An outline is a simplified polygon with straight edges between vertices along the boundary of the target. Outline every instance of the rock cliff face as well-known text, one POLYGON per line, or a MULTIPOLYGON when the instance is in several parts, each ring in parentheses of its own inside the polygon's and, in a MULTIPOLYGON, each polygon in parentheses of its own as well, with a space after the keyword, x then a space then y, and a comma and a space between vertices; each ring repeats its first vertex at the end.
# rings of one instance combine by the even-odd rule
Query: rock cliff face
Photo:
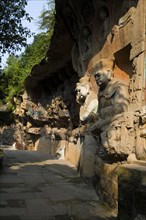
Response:
POLYGON ((23 125, 24 139, 28 148, 31 146, 37 150, 44 151, 48 151, 53 155, 59 152, 63 153, 65 158, 75 164, 78 168, 81 175, 86 179, 90 179, 98 185, 98 192, 104 200, 114 207, 117 202, 117 172, 118 162, 125 161, 133 162, 139 160, 146 160, 145 138, 146 112, 145 108, 146 100, 145 92, 146 88, 146 84, 144 72, 145 48, 145 0, 123 0, 119 1, 115 0, 94 0, 90 1, 86 0, 80 0, 76 1, 72 0, 56 0, 56 22, 50 48, 45 57, 40 64, 34 66, 29 77, 27 78, 25 83, 26 93, 21 96, 21 106, 15 99, 16 105, 16 115, 23 125), (95 76, 101 74, 107 74, 110 82, 106 88, 101 88, 98 79, 96 85, 95 76), (118 110, 114 107, 122 101, 126 100, 121 108, 122 110, 118 110), (108 114, 107 105, 109 109, 114 109, 115 114, 110 110, 106 121, 105 109, 108 114), (95 102, 91 102, 96 96, 99 101, 99 105, 94 106, 95 102), (99 71, 95 73, 95 65, 100 62, 99 71), (113 60, 114 64, 111 68, 109 64, 109 60, 113 60), (117 79, 117 83, 113 83, 113 79, 117 79), (127 93, 123 93, 123 88, 126 89, 127 93), (89 128, 95 123, 94 129, 89 128), (104 96, 104 102, 99 99, 104 96), (86 101, 90 94, 90 98, 88 102, 86 101), (79 83, 81 83, 82 89, 80 89, 79 83), (97 114, 93 110, 98 109, 97 114), (75 89, 78 94, 76 97, 75 89))
MULTIPOLYGON (((127 85, 128 91, 127 99, 129 103, 127 113, 123 114, 115 123, 109 124, 103 129, 111 131, 101 135, 102 142, 106 140, 107 150, 112 151, 111 155, 116 154, 118 159, 120 154, 124 160, 129 154, 134 153, 136 148, 137 142, 144 142, 144 135, 140 134, 144 132, 144 123, 140 124, 141 118, 140 114, 141 109, 145 104, 145 95, 144 61, 145 53, 144 49, 145 43, 145 23, 144 10, 145 6, 143 0, 139 1, 137 0, 131 1, 123 0, 118 2, 114 0, 110 1, 103 0, 83 1, 56 1, 56 22, 50 48, 46 56, 41 63, 33 67, 31 74, 26 80, 25 85, 26 91, 31 101, 27 101, 27 108, 24 107, 26 115, 34 122, 34 127, 42 126, 46 124, 51 128, 65 128, 69 133, 80 126, 80 117, 83 118, 82 113, 83 107, 76 100, 75 90, 77 84, 82 77, 88 77, 90 82, 90 89, 95 94, 94 97, 98 94, 98 89, 93 74, 94 67, 99 60, 103 59, 112 59, 116 62, 113 70, 114 78, 120 80, 123 84, 127 85), (108 138, 111 134, 113 138, 108 138), (33 102, 32 106, 29 102, 33 102), (120 136, 123 132, 123 137, 120 136), (126 140, 126 147, 124 146, 126 140)), ((143 156, 137 155, 139 159, 143 156)))

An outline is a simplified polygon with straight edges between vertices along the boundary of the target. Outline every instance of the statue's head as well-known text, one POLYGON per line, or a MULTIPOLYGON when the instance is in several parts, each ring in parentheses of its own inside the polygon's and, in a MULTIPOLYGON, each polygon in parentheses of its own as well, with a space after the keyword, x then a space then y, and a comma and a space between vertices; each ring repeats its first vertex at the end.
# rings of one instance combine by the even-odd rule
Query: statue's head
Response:
POLYGON ((95 66, 93 72, 96 82, 99 87, 104 89, 112 78, 113 78, 114 61, 113 59, 112 59, 102 59, 98 61, 95 66))
POLYGON ((84 77, 82 78, 81 78, 79 83, 77 83, 76 88, 76 100, 79 104, 83 104, 85 100, 89 93, 90 86, 89 85, 89 81, 86 80, 88 79, 84 77))

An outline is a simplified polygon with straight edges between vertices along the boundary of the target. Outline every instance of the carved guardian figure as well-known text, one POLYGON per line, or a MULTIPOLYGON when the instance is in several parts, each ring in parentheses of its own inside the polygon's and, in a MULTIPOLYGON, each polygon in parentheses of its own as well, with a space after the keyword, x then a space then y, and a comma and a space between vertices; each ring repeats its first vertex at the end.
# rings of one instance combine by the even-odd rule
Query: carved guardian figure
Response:
POLYGON ((76 101, 81 105, 80 110, 80 120, 82 124, 90 123, 92 121, 93 123, 94 119, 94 118, 97 113, 98 108, 98 104, 97 95, 91 90, 90 85, 89 79, 88 77, 84 77, 82 78, 81 78, 79 83, 77 83, 76 90, 76 101))
POLYGON ((100 144, 105 152, 105 155, 115 155, 119 157, 119 156, 123 158, 130 153, 131 153, 132 149, 132 147, 129 151, 129 147, 126 149, 123 147, 121 133, 121 129, 122 129, 120 120, 122 119, 117 120, 118 116, 121 117, 121 113, 126 112, 128 109, 129 101, 128 86, 124 84, 125 83, 118 79, 115 79, 113 75, 114 65, 114 60, 112 59, 102 59, 95 65, 93 73, 97 84, 99 87, 98 100, 99 104, 98 109, 97 120, 90 128, 91 133, 96 136, 100 135, 100 144))

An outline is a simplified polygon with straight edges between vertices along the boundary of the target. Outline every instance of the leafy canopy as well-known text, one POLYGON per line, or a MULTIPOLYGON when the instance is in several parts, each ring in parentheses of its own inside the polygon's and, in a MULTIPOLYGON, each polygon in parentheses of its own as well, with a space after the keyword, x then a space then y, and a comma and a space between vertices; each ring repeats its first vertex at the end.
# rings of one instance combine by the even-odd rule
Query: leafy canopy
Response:
POLYGON ((42 30, 46 31, 50 30, 48 31, 52 30, 55 22, 54 15, 55 17, 55 1, 53 0, 49 0, 48 3, 48 9, 43 9, 39 17, 39 19, 37 24, 40 30, 42 31, 42 30))
POLYGON ((34 36, 34 38, 33 43, 29 45, 26 47, 24 52, 19 56, 14 55, 10 55, 7 60, 6 65, 3 71, 1 75, 0 73, 0 98, 2 103, 6 103, 10 104, 13 96, 18 94, 24 90, 24 82, 26 78, 30 73, 33 66, 39 63, 44 58, 49 47, 50 42, 53 31, 54 23, 55 19, 54 16, 55 12, 54 7, 54 3, 53 5, 54 0, 51 0, 52 4, 52 8, 51 9, 48 5, 49 10, 43 10, 39 18, 38 24, 39 28, 42 32, 34 36), (43 24, 46 23, 45 27, 41 24, 43 24))
POLYGON ((21 47, 26 46, 26 39, 29 35, 30 37, 30 31, 25 27, 23 27, 22 23, 22 19, 25 19, 29 21, 30 23, 31 19, 31 18, 27 12, 26 14, 25 7, 27 4, 27 0, 0 0, 0 51, 1 55, 6 52, 11 52, 22 49, 21 48, 21 47))

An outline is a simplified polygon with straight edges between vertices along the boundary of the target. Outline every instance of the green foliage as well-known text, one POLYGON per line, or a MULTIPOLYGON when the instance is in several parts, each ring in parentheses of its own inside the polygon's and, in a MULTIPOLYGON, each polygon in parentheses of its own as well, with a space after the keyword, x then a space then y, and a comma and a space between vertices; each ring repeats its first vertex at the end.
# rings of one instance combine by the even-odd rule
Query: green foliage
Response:
POLYGON ((49 2, 48 0, 48 8, 47 10, 45 9, 42 11, 39 17, 38 25, 40 30, 46 30, 44 31, 52 30, 54 26, 55 20, 55 2, 54 0, 50 0, 49 2))
MULTIPOLYGON (((47 28, 46 32, 43 32, 35 36, 34 37, 33 43, 27 46, 25 50, 19 57, 14 55, 10 55, 8 59, 5 67, 3 71, 0 75, 0 99, 4 102, 10 105, 13 96, 18 94, 24 90, 24 82, 26 78, 30 73, 33 66, 39 63, 44 58, 49 47, 50 42, 53 30, 54 15, 54 11, 53 13, 51 8, 51 15, 52 21, 53 21, 50 26, 46 27, 47 28)), ((45 19, 45 22, 47 22, 46 17, 44 18, 41 12, 42 17, 40 19, 42 23, 45 19)), ((45 12, 44 15, 46 15, 45 12)), ((50 17, 47 18, 50 19, 50 17)))
POLYGON ((38 63, 44 58, 48 48, 51 35, 44 33, 40 33, 34 37, 34 40, 32 44, 27 47, 23 54, 19 57, 12 55, 8 58, 6 65, 0 78, 0 89, 1 93, 3 92, 6 98, 5 99, 6 102, 9 103, 14 95, 20 93, 24 88, 24 82, 27 76, 30 74, 32 67, 38 63))
POLYGON ((6 52, 10 52, 21 49, 22 46, 26 46, 26 37, 30 35, 30 31, 26 28, 22 26, 22 18, 28 20, 30 23, 31 19, 28 14, 25 10, 25 6, 27 5, 27 0, 1 0, 0 3, 0 53, 2 54, 6 52))
POLYGON ((49 47, 50 40, 51 38, 51 34, 49 33, 40 33, 34 37, 34 40, 32 44, 28 46, 23 54, 22 53, 21 60, 21 68, 25 69, 24 70, 24 72, 28 72, 23 74, 26 76, 30 73, 31 68, 36 64, 37 64, 44 58, 49 47))

